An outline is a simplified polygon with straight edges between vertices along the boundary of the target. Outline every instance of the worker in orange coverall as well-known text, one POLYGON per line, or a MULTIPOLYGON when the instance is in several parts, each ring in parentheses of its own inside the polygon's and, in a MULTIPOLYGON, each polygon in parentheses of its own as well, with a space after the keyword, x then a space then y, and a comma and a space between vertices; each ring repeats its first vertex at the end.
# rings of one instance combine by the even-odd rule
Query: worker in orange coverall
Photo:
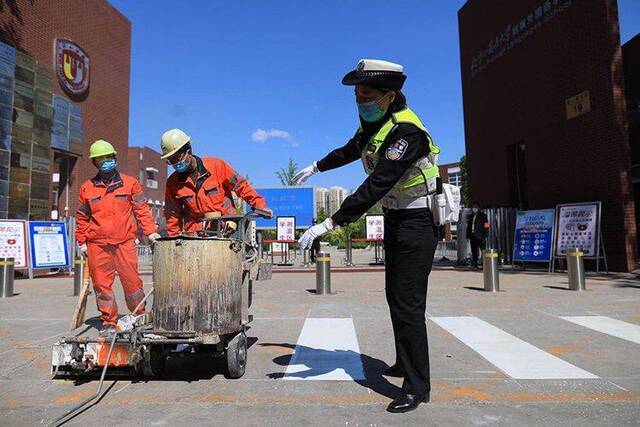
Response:
POLYGON ((144 297, 143 283, 138 272, 138 261, 135 237, 139 224, 152 244, 161 237, 145 198, 140 184, 136 179, 117 171, 116 152, 111 144, 103 140, 98 140, 91 145, 89 157, 98 170, 97 175, 83 183, 79 191, 79 206, 76 216, 77 220, 76 237, 81 255, 88 257, 90 274, 96 296, 97 307, 101 314, 102 326, 100 332, 100 336, 108 336, 115 332, 118 318, 118 309, 112 289, 113 282, 117 271, 124 290, 127 307, 135 315, 143 314, 145 309, 144 305, 135 310, 144 297))
POLYGON ((272 216, 272 212, 267 207, 264 199, 250 186, 248 182, 223 160, 218 158, 200 158, 192 153, 191 138, 185 133, 178 129, 173 129, 164 133, 161 139, 162 159, 166 159, 168 164, 174 168, 175 172, 168 178, 165 197, 165 211, 167 234, 170 238, 184 233, 193 234, 202 229, 202 221, 206 213, 217 212, 222 215, 233 214, 232 191, 254 208, 267 212, 272 216))

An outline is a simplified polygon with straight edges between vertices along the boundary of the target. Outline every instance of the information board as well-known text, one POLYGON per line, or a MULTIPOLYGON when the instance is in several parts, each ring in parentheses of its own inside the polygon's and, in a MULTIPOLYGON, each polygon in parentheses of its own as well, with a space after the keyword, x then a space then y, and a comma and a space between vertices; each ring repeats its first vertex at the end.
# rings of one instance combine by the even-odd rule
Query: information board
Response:
POLYGON ((514 247, 513 260, 525 262, 550 262, 552 251, 555 209, 540 210, 518 211, 516 215, 516 221, 514 237, 514 247))
POLYGON ((287 216, 288 217, 277 217, 277 240, 290 242, 295 241, 296 218, 287 216))
POLYGON ((31 252, 32 267, 35 269, 40 268, 45 268, 70 267, 70 260, 67 236, 66 224, 62 222, 57 222, 33 221, 29 223, 29 237, 31 252))
POLYGON ((599 201, 586 203, 565 204, 556 206, 556 227, 557 231, 555 241, 555 256, 560 257, 565 257, 568 249, 577 248, 583 252, 585 258, 595 258, 599 256, 600 218, 601 205, 599 201))
MULTIPOLYGON (((276 217, 281 216, 291 216, 296 218, 296 227, 301 228, 307 228, 312 226, 315 218, 315 210, 314 187, 281 187, 279 188, 257 188, 256 190, 265 200, 267 205, 273 212, 274 218, 268 220, 263 218, 256 218, 256 225, 257 229, 277 229, 276 217)), ((249 205, 246 209, 250 209, 249 205)))
POLYGON ((367 240, 384 240, 384 215, 367 215, 366 218, 366 235, 367 240))
POLYGON ((15 265, 14 266, 15 269, 23 269, 29 267, 27 243, 27 228, 26 221, 18 220, 0 220, 0 258, 14 258, 15 265))

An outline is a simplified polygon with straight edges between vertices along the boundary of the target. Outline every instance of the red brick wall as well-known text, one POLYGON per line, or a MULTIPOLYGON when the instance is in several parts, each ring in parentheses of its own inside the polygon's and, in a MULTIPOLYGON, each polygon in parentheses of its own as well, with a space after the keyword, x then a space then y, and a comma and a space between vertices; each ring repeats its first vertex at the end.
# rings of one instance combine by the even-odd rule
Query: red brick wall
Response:
POLYGON ((442 164, 438 164, 439 168, 440 178, 441 178, 443 183, 449 183, 449 180, 448 169, 457 167, 461 167, 459 162, 453 162, 455 163, 442 164))
POLYGON ((507 157, 507 145, 525 143, 527 208, 553 207, 557 203, 591 201, 603 201, 602 229, 610 268, 618 271, 636 268, 637 239, 630 176, 629 150, 616 0, 553 0, 548 3, 558 13, 546 23, 543 15, 538 29, 473 76, 472 59, 511 23, 515 23, 544 4, 545 0, 470 0, 458 11, 467 161, 471 198, 484 206, 495 207, 513 205, 507 157), (566 117, 565 100, 586 90, 590 91, 591 112, 570 120, 566 117))
POLYGON ((126 173, 140 180, 140 171, 145 171, 148 166, 154 168, 159 171, 157 175, 158 188, 154 189, 146 187, 145 182, 141 181, 146 197, 149 199, 164 201, 165 186, 167 178, 167 165, 165 161, 161 159, 161 154, 150 148, 146 147, 128 147, 128 157, 126 173), (142 159, 139 158, 142 152, 142 159))
POLYGON ((155 202, 160 201, 161 205, 164 201, 164 196, 167 178, 167 165, 165 161, 161 159, 161 154, 148 147, 129 147, 126 167, 125 172, 139 180, 142 186, 145 195, 148 199, 153 201, 153 210, 154 216, 159 223, 162 223, 163 210, 162 206, 158 206, 155 202), (146 182, 146 175, 145 171, 148 166, 158 170, 156 177, 157 185, 157 189, 149 188, 146 182), (143 171, 143 179, 140 181, 140 172, 143 171))
POLYGON ((82 109, 84 133, 84 157, 79 159, 72 173, 70 215, 76 211, 79 185, 95 173, 95 169, 87 157, 90 144, 97 139, 104 139, 112 143, 118 152, 118 159, 121 164, 127 164, 131 31, 131 23, 105 0, 17 0, 14 8, 5 1, 0 13, 0 39, 26 52, 37 60, 54 68, 53 83, 53 93, 68 97, 62 90, 55 74, 53 46, 55 38, 67 38, 78 44, 89 56, 91 61, 89 94, 83 101, 75 103, 82 109))

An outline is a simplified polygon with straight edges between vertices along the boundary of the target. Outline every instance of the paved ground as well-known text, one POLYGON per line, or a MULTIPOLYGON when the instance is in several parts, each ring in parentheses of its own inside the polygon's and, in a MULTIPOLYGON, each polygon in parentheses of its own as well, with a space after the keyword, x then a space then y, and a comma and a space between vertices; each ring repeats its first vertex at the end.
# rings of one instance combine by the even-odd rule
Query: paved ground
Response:
MULTIPOLYGON (((398 390, 399 380, 382 378, 381 372, 394 357, 389 316, 384 299, 383 273, 333 273, 332 282, 335 295, 314 296, 314 273, 275 273, 273 280, 256 284, 253 311, 255 319, 250 330, 249 366, 242 380, 225 380, 218 365, 197 357, 171 357, 168 362, 172 375, 159 380, 130 377, 108 382, 108 394, 96 405, 70 422, 74 426, 98 420, 106 425, 328 425, 640 425, 640 342, 633 342, 640 324, 640 283, 634 275, 590 277, 587 293, 568 292, 565 276, 540 273, 502 273, 501 284, 504 292, 493 294, 481 292, 482 273, 439 268, 431 275, 428 304, 432 380, 432 402, 409 414, 386 414, 385 407, 398 390), (305 347, 302 331, 315 335, 311 319, 344 319, 355 333, 358 351, 305 347), (560 318, 568 316, 587 316, 607 324, 607 318, 622 321, 624 339, 560 318), (313 380, 324 374, 339 380, 313 380), (472 329, 477 336, 460 335, 472 329), (461 321, 465 329, 454 329, 461 321), (548 375, 556 378, 531 379, 548 375)), ((54 380, 49 376, 51 344, 66 332, 75 301, 71 295, 72 279, 59 278, 16 281, 16 297, 0 300, 0 425, 39 425, 50 421, 94 392, 97 382, 54 380)), ((345 331, 337 330, 317 346, 332 346, 332 335, 343 336, 345 331)), ((151 276, 145 276, 146 288, 150 287, 151 276)), ((88 315, 95 315, 95 309, 90 305, 88 315)))

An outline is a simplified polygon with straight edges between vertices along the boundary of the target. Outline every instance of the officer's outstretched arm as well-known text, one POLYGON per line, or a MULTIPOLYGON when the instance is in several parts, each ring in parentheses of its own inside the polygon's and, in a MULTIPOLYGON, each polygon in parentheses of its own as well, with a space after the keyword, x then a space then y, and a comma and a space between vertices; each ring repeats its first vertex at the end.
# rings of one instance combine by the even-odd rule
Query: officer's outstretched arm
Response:
POLYGON ((300 171, 294 178, 293 181, 299 184, 303 183, 315 173, 322 172, 340 167, 357 160, 360 156, 360 151, 358 148, 358 136, 357 134, 348 141, 346 145, 334 150, 322 159, 314 162, 300 171))

